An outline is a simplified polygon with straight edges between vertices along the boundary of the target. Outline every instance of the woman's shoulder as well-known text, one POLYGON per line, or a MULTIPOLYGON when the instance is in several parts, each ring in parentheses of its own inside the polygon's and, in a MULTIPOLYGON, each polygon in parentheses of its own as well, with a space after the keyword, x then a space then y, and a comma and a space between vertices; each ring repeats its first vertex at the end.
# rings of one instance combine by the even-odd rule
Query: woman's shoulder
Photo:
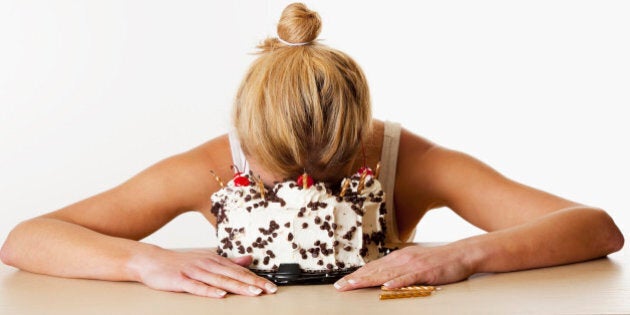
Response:
POLYGON ((226 133, 215 137, 210 139, 203 143, 189 150, 184 154, 189 154, 197 157, 202 159, 206 159, 210 161, 217 158, 220 158, 226 155, 231 155, 229 147, 230 147, 228 134, 226 133))
POLYGON ((229 176, 232 171, 230 167, 233 164, 232 159, 232 154, 230 148, 230 142, 228 134, 222 134, 211 139, 179 155, 180 162, 191 164, 209 171, 211 170, 221 177, 229 176))
POLYGON ((410 144, 421 145, 424 147, 430 147, 434 145, 433 142, 418 134, 411 131, 404 125, 398 122, 394 121, 376 119, 372 119, 372 133, 374 139, 382 139, 385 134, 389 132, 394 132, 400 129, 400 136, 401 144, 405 139, 405 144, 410 144))
POLYGON ((385 120, 373 119, 372 124, 372 131, 370 139, 365 143, 367 151, 367 160, 373 164, 379 162, 385 155, 384 150, 393 149, 397 149, 398 163, 399 165, 408 161, 412 161, 437 146, 433 142, 409 130, 397 122, 389 121, 385 120), (383 147, 386 137, 395 138, 398 143, 398 147, 394 148, 390 145, 383 147))
POLYGON ((436 147, 435 143, 420 135, 411 131, 401 124, 397 122, 392 121, 373 119, 373 138, 379 142, 382 142, 383 138, 388 135, 393 137, 398 135, 392 133, 399 131, 400 129, 399 140, 399 156, 411 154, 417 156, 418 154, 422 154, 432 148, 436 147))

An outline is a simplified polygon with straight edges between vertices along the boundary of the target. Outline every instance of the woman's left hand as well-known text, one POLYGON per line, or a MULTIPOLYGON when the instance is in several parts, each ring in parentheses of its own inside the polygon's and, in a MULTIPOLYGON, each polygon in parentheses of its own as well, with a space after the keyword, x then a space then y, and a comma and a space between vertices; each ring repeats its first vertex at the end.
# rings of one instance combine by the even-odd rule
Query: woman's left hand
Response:
POLYGON ((344 291, 367 287, 384 285, 390 288, 396 288, 415 284, 436 285, 456 282, 466 279, 475 272, 473 264, 475 254, 467 248, 462 248, 461 243, 457 242, 446 245, 434 247, 423 247, 419 245, 410 246, 394 251, 388 255, 376 260, 372 261, 354 272, 337 281, 334 286, 340 291, 344 291))

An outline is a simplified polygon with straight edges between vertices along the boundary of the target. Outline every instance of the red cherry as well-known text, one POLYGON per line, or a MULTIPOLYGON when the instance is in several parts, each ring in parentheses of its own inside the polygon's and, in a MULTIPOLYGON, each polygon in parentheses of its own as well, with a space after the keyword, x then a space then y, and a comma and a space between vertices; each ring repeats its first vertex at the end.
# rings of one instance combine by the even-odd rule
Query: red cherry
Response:
POLYGON ((245 176, 244 176, 239 172, 237 172, 234 176, 234 185, 238 187, 242 187, 249 186, 250 184, 250 180, 245 176))
POLYGON ((364 166, 362 167, 358 170, 358 174, 361 175, 365 172, 367 172, 367 175, 369 175, 373 176, 373 172, 371 168, 364 166))
POLYGON ((306 188, 311 187, 314 183, 313 179, 305 173, 298 177, 297 182, 298 185, 304 187, 304 180, 306 180, 306 188))

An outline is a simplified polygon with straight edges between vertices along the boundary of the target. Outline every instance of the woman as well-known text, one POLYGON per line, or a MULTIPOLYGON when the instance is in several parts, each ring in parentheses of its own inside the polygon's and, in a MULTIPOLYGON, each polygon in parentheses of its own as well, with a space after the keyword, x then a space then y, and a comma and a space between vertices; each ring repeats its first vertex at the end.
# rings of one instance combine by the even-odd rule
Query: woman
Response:
POLYGON ((155 289, 187 292, 208 297, 224 297, 228 292, 253 296, 277 291, 276 285, 247 271, 252 257, 224 258, 211 251, 173 251, 137 241, 157 230, 181 213, 198 210, 214 225, 216 220, 210 213, 210 196, 220 188, 209 174, 212 169, 223 179, 232 176, 230 165, 245 165, 269 184, 285 178, 295 178, 305 169, 318 181, 334 182, 363 166, 383 162, 384 184, 388 194, 392 228, 389 241, 408 240, 422 216, 431 209, 445 206, 488 233, 437 247, 409 246, 368 264, 337 282, 334 286, 341 291, 385 284, 392 288, 416 283, 441 284, 463 280, 477 272, 502 272, 577 262, 607 255, 623 247, 623 236, 605 211, 561 198, 509 180, 474 158, 442 147, 391 123, 372 120, 367 83, 358 65, 345 54, 315 42, 321 27, 319 15, 300 4, 292 4, 285 9, 278 26, 278 38, 267 39, 260 47, 261 53, 244 78, 235 101, 234 122, 236 132, 215 138, 189 151, 159 162, 117 187, 77 203, 19 224, 9 235, 0 253, 3 262, 28 271, 66 277, 141 282, 155 289))

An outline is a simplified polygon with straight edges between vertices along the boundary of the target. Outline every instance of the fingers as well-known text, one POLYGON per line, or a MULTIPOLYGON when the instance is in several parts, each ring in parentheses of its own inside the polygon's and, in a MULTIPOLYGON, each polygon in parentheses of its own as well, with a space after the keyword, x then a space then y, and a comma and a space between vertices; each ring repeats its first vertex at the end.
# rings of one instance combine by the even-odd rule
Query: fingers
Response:
POLYGON ((361 288, 377 286, 381 285, 387 281, 400 275, 400 270, 392 269, 390 270, 385 270, 369 272, 363 272, 357 273, 359 270, 337 281, 334 285, 335 288, 340 291, 346 291, 361 288))
MULTIPOLYGON (((270 281, 255 274, 247 268, 251 263, 253 259, 251 255, 230 258, 226 258, 218 255, 213 254, 204 261, 200 267, 208 272, 222 275, 264 290, 265 293, 270 294, 276 293, 278 289, 276 285, 270 281)), ((249 288, 249 293, 258 291, 254 288, 249 288)))
POLYGON ((385 287, 393 289, 402 287, 416 284, 421 282, 425 284, 430 284, 425 281, 421 281, 420 279, 420 275, 415 273, 408 273, 401 276, 395 278, 386 282, 383 284, 385 287))
POLYGON ((192 278, 214 286, 220 287, 230 292, 252 296, 260 295, 264 291, 269 294, 277 292, 277 286, 268 280, 258 276, 248 269, 236 263, 240 263, 244 264, 251 261, 251 256, 244 256, 231 259, 220 257, 213 259, 206 259, 202 261, 198 268, 193 270, 188 276, 192 278))
POLYGON ((405 259, 401 259, 401 255, 393 253, 389 255, 371 262, 360 268, 351 274, 344 277, 334 284, 335 288, 340 291, 344 291, 367 287, 380 286, 390 280, 401 276, 407 273, 410 266, 405 259))
POLYGON ((230 278, 237 279, 242 282, 247 284, 252 285, 265 290, 265 292, 271 294, 277 292, 277 286, 268 280, 258 276, 248 269, 237 265, 232 264, 230 265, 223 265, 213 266, 211 270, 214 273, 223 275, 230 278))
POLYGON ((274 294, 278 288, 268 280, 258 276, 246 268, 251 262, 251 256, 238 257, 231 260, 220 256, 212 252, 199 250, 193 251, 166 251, 161 252, 160 256, 155 258, 144 270, 143 274, 139 276, 139 281, 152 288, 165 291, 186 292, 196 295, 217 298, 222 298, 229 292, 250 296, 257 296, 265 292, 274 294))
POLYGON ((421 276, 422 275, 416 272, 400 273, 402 272, 388 272, 386 271, 363 276, 351 274, 341 279, 334 284, 335 288, 341 291, 346 291, 356 289, 383 285, 392 289, 421 283, 430 284, 428 281, 423 281, 421 276))
POLYGON ((185 278, 183 281, 182 286, 183 291, 196 295, 201 296, 216 298, 223 298, 227 293, 226 291, 213 287, 192 279, 185 278))
POLYGON ((340 291, 344 291, 367 287, 383 285, 391 289, 416 284, 434 285, 454 282, 464 279, 470 275, 472 271, 459 261, 460 254, 445 247, 435 247, 430 250, 420 247, 406 247, 367 264, 353 273, 346 276, 335 283, 335 288, 340 291))
POLYGON ((264 290, 259 287, 246 283, 240 281, 220 274, 208 272, 207 270, 201 268, 197 268, 193 271, 189 271, 186 276, 192 279, 205 284, 211 287, 217 287, 232 293, 250 296, 256 296, 261 294, 264 290))

